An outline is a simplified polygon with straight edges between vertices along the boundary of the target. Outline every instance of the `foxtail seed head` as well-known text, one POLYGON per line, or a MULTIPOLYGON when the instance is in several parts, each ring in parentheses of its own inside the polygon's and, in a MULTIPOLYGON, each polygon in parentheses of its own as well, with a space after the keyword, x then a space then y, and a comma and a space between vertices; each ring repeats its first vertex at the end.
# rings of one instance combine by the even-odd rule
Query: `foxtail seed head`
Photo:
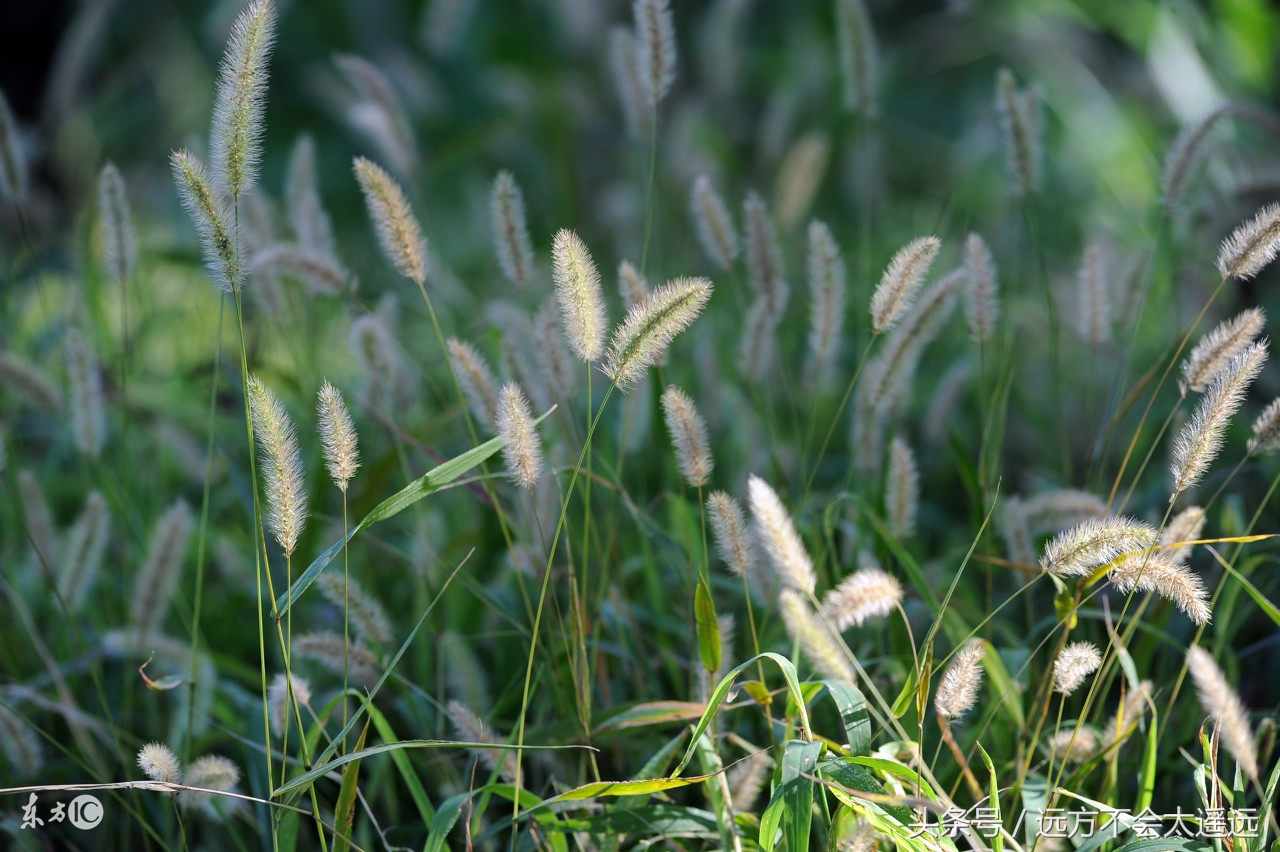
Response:
POLYGON ((972 341, 981 342, 991 338, 999 313, 999 303, 996 286, 996 267, 989 247, 980 235, 972 233, 966 239, 964 265, 966 280, 966 316, 972 341))
POLYGON ((510 382, 503 386, 498 398, 497 421, 498 434, 504 439, 503 453, 507 469, 521 486, 531 491, 539 478, 543 465, 542 450, 526 397, 517 383, 510 382))
POLYGON ((709 179, 704 174, 696 179, 693 186, 690 205, 699 239, 709 258, 723 270, 730 270, 739 252, 738 239, 727 209, 723 201, 713 188, 709 179))
POLYGON ((503 170, 495 178, 491 192, 490 213, 494 235, 495 250, 504 275, 521 290, 525 290, 533 276, 533 253, 527 225, 523 195, 511 172, 503 170))
POLYGON ((100 174, 98 188, 98 203, 105 249, 104 264, 114 280, 118 283, 126 282, 132 275, 137 263, 137 244, 130 207, 123 179, 114 164, 107 162, 100 174))
POLYGON ((874 332, 878 334, 891 328, 910 308, 922 282, 938 253, 941 243, 935 236, 916 238, 894 255, 872 297, 871 310, 874 332))
POLYGON ((156 782, 176 784, 182 782, 182 770, 180 762, 168 746, 158 742, 152 742, 143 746, 137 755, 137 763, 139 767, 148 778, 156 782))
POLYGON ((1265 312, 1260 308, 1250 308, 1216 326, 1198 342, 1182 365, 1179 386, 1184 396, 1188 391, 1201 392, 1242 352, 1261 334, 1265 325, 1265 312))
POLYGON ((1101 665, 1101 655, 1097 647, 1089 642, 1080 641, 1071 643, 1062 650, 1054 664, 1055 689, 1066 697, 1072 694, 1084 681, 1092 673, 1101 665))
POLYGON ((1174 444, 1172 469, 1174 485, 1170 501, 1183 491, 1196 485, 1221 450, 1227 425, 1244 400, 1247 389, 1260 372, 1267 356, 1267 342, 1261 341, 1252 344, 1233 359, 1213 380, 1189 421, 1184 425, 1174 444))
POLYGON ((565 335, 577 356, 587 363, 598 361, 605 349, 606 319, 599 273, 587 247, 574 231, 562 228, 553 238, 552 255, 553 275, 565 335))
POLYGON ((326 380, 319 393, 317 409, 320 436, 328 471, 335 485, 345 493, 349 482, 359 468, 358 436, 353 422, 341 392, 326 380))
POLYGON ((655 289, 645 302, 632 308, 614 333, 604 368, 606 374, 622 389, 630 387, 665 351, 671 341, 700 315, 712 293, 712 284, 705 278, 677 278, 655 289))
POLYGON ((968 712, 976 701, 983 675, 982 662, 987 650, 983 640, 973 639, 958 650, 943 674, 935 699, 935 708, 938 715, 951 720, 959 719, 968 712))
POLYGON ((171 165, 183 205, 191 218, 200 237, 207 271, 215 284, 221 289, 234 295, 240 293, 243 283, 242 250, 231 210, 219 193, 215 193, 204 165, 196 156, 186 151, 178 151, 171 154, 171 165))
POLYGON ((1097 567, 1112 561, 1123 553, 1148 548, 1157 540, 1156 530, 1146 523, 1123 517, 1090 518, 1060 533, 1048 544, 1040 561, 1043 570, 1061 576, 1086 576, 1097 567))
POLYGON ((636 54, 637 74, 647 106, 655 111, 675 79, 676 51, 673 20, 668 0, 634 0, 633 7, 636 31, 636 54))
POLYGON ((269 57, 274 38, 275 10, 270 0, 255 0, 240 13, 235 22, 219 74, 213 117, 211 153, 215 177, 219 185, 234 199, 254 185, 261 152, 269 57))
POLYGON ((748 501, 756 526, 758 539, 773 563, 776 574, 786 586, 811 595, 816 587, 816 577, 811 559, 795 528, 792 518, 776 493, 763 479, 753 474, 748 478, 748 501))
POLYGON ((286 556, 291 556, 308 516, 304 478, 295 429, 284 407, 272 391, 257 376, 249 376, 246 386, 254 428, 254 434, 262 461, 268 508, 267 525, 286 556))
POLYGON ((1187 651, 1187 667, 1196 684, 1202 708, 1206 713, 1217 717, 1222 742, 1235 759, 1240 768, 1254 781, 1258 781, 1258 768, 1253 736, 1245 709, 1239 696, 1227 681, 1211 654, 1198 646, 1193 645, 1187 651))
POLYGON ((400 187, 385 170, 362 156, 354 159, 354 170, 362 190, 369 214, 374 223, 383 253, 399 273, 420 286, 425 283, 428 267, 425 241, 422 236, 420 227, 400 187))
POLYGON ((834 625, 835 629, 842 632, 854 626, 860 626, 869 619, 883 617, 889 614, 902 600, 904 593, 902 586, 893 576, 873 565, 869 565, 848 576, 825 596, 822 605, 823 614, 834 625))
POLYGON ((1247 279, 1254 277, 1280 253, 1280 204, 1272 203, 1260 209, 1253 219, 1239 226, 1223 241, 1217 261, 1217 268, 1224 278, 1233 277, 1247 279))
POLYGON ((700 488, 709 481, 714 465, 708 443, 705 423, 694 402, 680 389, 673 385, 667 387, 661 398, 666 425, 675 446, 677 459, 682 476, 691 487, 700 488))

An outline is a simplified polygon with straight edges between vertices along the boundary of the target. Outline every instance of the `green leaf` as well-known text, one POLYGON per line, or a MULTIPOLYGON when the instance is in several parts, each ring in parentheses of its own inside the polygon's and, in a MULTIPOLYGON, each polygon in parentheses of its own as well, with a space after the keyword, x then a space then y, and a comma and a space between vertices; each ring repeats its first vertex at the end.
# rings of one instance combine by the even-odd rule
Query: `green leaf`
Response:
POLYGON ((1213 849, 1208 843, 1193 838, 1179 837, 1161 837, 1137 840, 1121 846, 1116 852, 1208 852, 1213 849))
POLYGON ((781 764, 781 776, 772 798, 761 819, 759 843, 764 852, 773 852, 780 827, 789 852, 807 852, 812 819, 813 790, 814 784, 812 777, 825 747, 822 742, 809 742, 794 740, 787 743, 781 764))
MULTIPOLYGON (((448 485, 498 452, 504 446, 504 438, 496 437, 449 460, 434 468, 370 511, 360 523, 343 538, 323 552, 276 602, 277 616, 283 616, 289 609, 316 580, 322 572, 356 534, 379 522, 390 518, 424 498, 448 485)), ((535 425, 550 414, 549 410, 535 421, 535 425)))
MULTIPOLYGON (((661 776, 677 752, 684 738, 684 731, 669 741, 646 761, 638 774, 641 779, 661 776)), ((618 800, 618 807, 625 808, 634 808, 644 806, 648 799, 646 794, 633 797, 625 797, 618 800)))
POLYGON ((698 580, 695 596, 695 617, 700 658, 704 669, 712 674, 719 669, 721 662, 721 636, 714 601, 710 589, 704 580, 698 580))
POLYGON ((1024 728, 1025 720, 1021 697, 1021 692, 1011 678, 998 650, 989 642, 983 640, 985 645, 984 668, 992 687, 997 693, 1001 705, 1009 715, 1017 729, 1024 728))
MULTIPOLYGON (((339 794, 335 807, 334 818, 335 838, 333 848, 334 852, 346 852, 351 846, 345 838, 350 837, 354 819, 354 806, 358 785, 360 759, 349 763, 343 771, 339 794)), ((363 750, 370 724, 367 721, 355 745, 355 751, 359 752, 363 750)))
MULTIPOLYGON (((992 760, 981 744, 977 743, 977 747, 989 774, 989 806, 994 809, 993 820, 998 826, 1002 821, 1002 815, 999 798, 999 787, 996 772, 992 760)), ((1003 852, 1003 833, 998 831, 992 839, 992 852, 1003 852)))
MULTIPOLYGON (((847 757, 836 757, 822 762, 818 767, 817 774, 827 780, 848 789, 877 796, 889 795, 885 789, 867 768, 853 763, 847 757)), ((913 811, 906 806, 877 803, 878 807, 895 818, 904 826, 911 826, 916 818, 913 811)))
POLYGON ((738 675, 760 659, 769 659, 779 666, 787 683, 788 693, 798 704, 798 714, 802 730, 807 738, 812 740, 814 736, 810 726, 804 699, 795 667, 788 659, 772 652, 764 652, 745 661, 726 674, 711 695, 704 713, 695 727, 690 745, 681 761, 672 774, 673 779, 682 772, 692 758, 697 739, 709 726, 717 709, 724 700, 738 675))
POLYGON ((1136 808, 1136 812, 1141 813, 1151 805, 1157 772, 1158 740, 1158 715, 1152 708, 1152 718, 1148 728, 1136 808))
POLYGON ((703 782, 712 776, 705 775, 679 778, 664 778, 644 780, 590 783, 573 789, 545 801, 544 805, 565 801, 577 801, 606 796, 619 796, 650 795, 703 782))
POLYGON ((854 685, 837 681, 826 681, 825 684, 841 716, 851 755, 863 755, 870 753, 871 733, 870 719, 864 696, 854 685))
POLYGON ((656 701, 636 704, 610 716, 598 725, 594 731, 595 735, 622 730, 680 722, 685 722, 700 718, 706 709, 706 705, 694 702, 672 701, 656 701))
POLYGON ((713 839, 718 837, 716 815, 704 810, 659 803, 643 807, 629 808, 612 808, 602 813, 578 819, 563 819, 543 824, 546 830, 556 832, 585 832, 593 834, 613 836, 631 834, 646 837, 680 837, 713 839))
POLYGON ((715 814, 722 848, 726 850, 733 849, 740 846, 737 828, 732 819, 728 799, 730 794, 722 774, 724 770, 723 763, 710 736, 705 732, 698 740, 697 749, 699 764, 707 780, 705 784, 705 795, 715 814))

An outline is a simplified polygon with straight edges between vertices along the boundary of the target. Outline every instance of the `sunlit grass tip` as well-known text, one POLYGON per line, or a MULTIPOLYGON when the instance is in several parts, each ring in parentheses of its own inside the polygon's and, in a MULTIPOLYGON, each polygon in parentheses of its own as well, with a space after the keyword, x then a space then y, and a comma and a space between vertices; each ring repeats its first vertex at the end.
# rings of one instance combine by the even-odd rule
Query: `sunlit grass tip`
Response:
POLYGON ((271 0, 256 0, 244 9, 235 21, 219 73, 211 134, 211 156, 215 179, 219 187, 235 198, 254 186, 261 153, 269 58, 274 38, 275 10, 271 0))
POLYGON ((1239 695, 1231 686, 1210 653, 1197 645, 1192 645, 1187 652, 1187 667, 1196 685, 1202 708, 1208 714, 1216 717, 1222 742, 1235 759, 1240 768, 1256 783, 1258 779, 1258 767, 1254 739, 1245 709, 1239 695))
POLYGON ((565 336, 578 358, 589 363, 599 360, 604 351, 606 330, 605 308, 599 272, 584 242, 572 230, 561 229, 554 236, 552 250, 553 275, 565 336))
POLYGON ((934 236, 915 238, 893 256, 873 294, 871 305, 871 311, 874 333, 880 333, 888 330, 911 308, 914 298, 940 249, 942 243, 934 236))
POLYGON ((1250 308, 1216 326, 1199 340, 1181 366, 1180 392, 1185 396, 1188 391, 1201 392, 1242 352, 1261 334, 1265 326, 1265 312, 1260 308, 1250 308))
POLYGON ((292 555, 308 515, 305 481, 295 428, 283 405, 272 391, 256 376, 250 376, 245 385, 253 421, 254 435, 260 454, 268 507, 267 524, 273 536, 287 557, 292 555))
POLYGON ((220 289, 232 294, 240 293, 244 283, 243 252, 232 210, 220 192, 215 192, 204 164, 194 155, 186 151, 176 151, 171 156, 171 166, 183 205, 191 218, 200 238, 206 268, 211 279, 220 289))
POLYGON ((706 485, 710 478, 714 465, 708 441, 705 422, 692 399, 680 389, 672 385, 663 392, 661 400, 666 425, 675 446, 678 465, 682 476, 690 486, 696 488, 706 485))
POLYGON ((822 613, 841 632, 860 625, 871 619, 885 617, 902 602, 904 591, 898 580, 874 564, 868 564, 851 574, 825 595, 822 604, 822 613))
POLYGON ((1157 540, 1156 530, 1146 523, 1125 517, 1090 518, 1058 534, 1046 547, 1040 561, 1044 571, 1062 576, 1084 575, 1124 553, 1150 547, 1157 540))
POLYGON ((632 308, 614 332, 603 371, 622 389, 629 388, 665 352, 672 340, 695 321, 710 299, 713 289, 710 281, 704 278, 677 278, 655 289, 645 302, 632 308))
POLYGON ((655 111, 675 80, 676 52, 674 25, 668 0, 634 0, 633 5, 636 33, 636 58, 638 76, 647 105, 655 111))
POLYGON ((450 337, 446 344, 449 359, 472 414, 488 429, 496 429, 498 410, 497 384, 491 369, 484 357, 469 343, 450 337))
POLYGON ((1060 653, 1054 663, 1054 689, 1065 696, 1069 696, 1084 683, 1085 679, 1101 666, 1102 658, 1099 649, 1092 643, 1083 641, 1069 643, 1060 653))
POLYGON ((543 467, 542 449, 527 399, 518 384, 510 382, 503 386, 499 394, 496 419, 498 434, 504 439, 503 454, 507 470, 523 488, 532 490, 541 474, 543 467))
POLYGON ((370 217, 374 223, 383 253, 399 273, 420 286, 425 283, 428 270, 426 243, 422 235, 420 226, 401 188, 385 170, 366 158, 358 157, 353 161, 353 168, 362 191, 370 217))
POLYGON ((945 670, 935 696, 935 709, 938 715, 949 720, 955 720, 964 716, 974 705, 982 682, 983 670, 982 663, 987 649, 982 640, 973 639, 969 641, 958 650, 945 670))
POLYGON ((1218 270, 1224 278, 1252 279, 1275 258, 1280 249, 1280 204, 1272 203, 1261 208, 1251 220, 1237 227, 1222 243, 1216 265, 1218 270))
POLYGON ((785 585, 811 595, 816 588, 816 577, 811 559, 794 525, 793 520, 777 494, 762 478, 753 474, 748 477, 748 501, 756 526, 757 538, 772 562, 777 575, 785 585))
POLYGON ((182 770, 180 762, 173 752, 167 745, 157 742, 152 742, 143 746, 137 754, 137 765, 150 780, 159 782, 176 784, 182 782, 182 770))

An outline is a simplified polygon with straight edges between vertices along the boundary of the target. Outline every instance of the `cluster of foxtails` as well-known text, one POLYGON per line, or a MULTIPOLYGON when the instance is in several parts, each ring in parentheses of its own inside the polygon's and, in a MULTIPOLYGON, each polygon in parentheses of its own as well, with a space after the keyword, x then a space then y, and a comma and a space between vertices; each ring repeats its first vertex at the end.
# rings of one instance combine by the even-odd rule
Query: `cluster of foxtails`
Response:
MULTIPOLYGON (((173 178, 200 237, 209 277, 233 300, 240 330, 245 412, 254 493, 264 760, 272 788, 288 785, 290 761, 311 768, 316 757, 303 714, 316 718, 311 685, 292 671, 296 653, 341 674, 342 688, 382 686, 395 633, 381 603, 346 572, 347 492, 360 467, 356 428, 341 391, 326 381, 318 390, 315 421, 328 472, 343 501, 344 571, 319 574, 320 590, 344 611, 344 632, 293 635, 292 608, 279 612, 269 539, 278 546, 292 605, 295 551, 309 514, 295 422, 270 387, 249 369, 241 296, 253 286, 266 307, 281 276, 295 277, 317 293, 344 293, 350 285, 315 185, 314 145, 304 137, 291 158, 287 198, 292 240, 267 239, 256 183, 275 12, 269 0, 257 0, 236 21, 218 83, 208 166, 188 150, 172 154, 173 178), (267 636, 274 633, 283 672, 268 672, 267 636)), ((390 169, 359 156, 353 168, 384 255, 422 297, 473 442, 496 433, 507 471, 520 490, 502 494, 489 476, 480 480, 512 552, 546 561, 537 598, 524 595, 532 631, 518 723, 510 738, 494 738, 458 695, 445 707, 463 741, 523 746, 537 643, 556 556, 583 466, 584 514, 591 514, 592 441, 612 393, 636 385, 701 313, 714 293, 708 278, 682 277, 650 289, 644 266, 621 261, 617 277, 627 316, 610 332, 599 271, 588 247, 571 229, 557 231, 551 245, 552 292, 534 315, 505 305, 493 311, 505 354, 520 380, 501 383, 475 345, 443 334, 432 303, 427 244, 397 175, 413 173, 413 137, 388 81, 366 60, 342 55, 338 67, 367 101, 365 118, 390 169), (566 433, 583 443, 577 461, 548 476, 531 397, 541 411, 561 404, 566 433), (586 366, 586 422, 572 420, 576 360, 586 366), (610 380, 598 406, 590 398, 594 369, 610 380)), ((1066 603, 1039 706, 1047 713, 1053 692, 1061 696, 1056 728, 1040 744, 1052 772, 1116 750, 1154 708, 1157 692, 1148 680, 1130 684, 1106 728, 1061 723, 1067 696, 1090 684, 1080 720, 1088 717, 1100 671, 1118 665, 1152 595, 1168 600, 1201 630, 1212 618, 1212 594, 1188 561, 1207 521, 1204 507, 1187 504, 1223 447, 1225 432, 1267 359, 1263 311, 1252 308, 1212 329, 1181 359, 1180 397, 1199 399, 1172 444, 1169 505, 1157 526, 1112 511, 1113 501, 1073 489, 1004 499, 998 516, 1009 563, 1040 568, 1066 603), (1106 583, 1126 596, 1108 645, 1070 640, 1077 610, 1106 583), (1035 543, 1053 534, 1038 557, 1035 543)), ((721 560, 741 581, 754 655, 770 648, 752 602, 773 606, 796 650, 825 678, 863 687, 878 700, 888 726, 910 741, 841 634, 896 612, 906 619, 903 584, 870 557, 820 597, 813 560, 779 492, 759 475, 747 477, 744 503, 725 490, 709 490, 715 470, 707 427, 693 397, 673 384, 660 397, 680 476, 696 492, 721 560)), ((852 403, 848 488, 857 467, 883 477, 883 515, 888 536, 901 543, 914 534, 921 492, 914 451, 894 430, 925 348, 962 301, 970 334, 980 345, 992 337, 1001 319, 994 257, 981 235, 965 239, 962 265, 925 285, 943 243, 933 235, 915 238, 894 254, 870 300, 871 334, 804 480, 804 504, 845 410, 852 403)), ((776 230, 763 198, 753 193, 745 199, 743 238, 710 179, 692 185, 690 211, 709 260, 731 277, 743 257, 753 301, 744 307, 739 364, 743 380, 758 386, 779 359, 774 343, 789 296, 776 230)), ((159 632, 195 522, 186 503, 178 502, 159 520, 133 593, 131 626, 103 640, 119 655, 146 649, 174 659, 188 658, 196 685, 187 712, 204 720, 216 676, 206 655, 159 632)), ((70 612, 82 606, 109 541, 107 503, 96 491, 60 543, 34 476, 23 470, 18 482, 35 559, 70 612)), ((660 102, 675 78, 675 32, 666 0, 635 0, 635 26, 613 42, 616 78, 630 124, 656 132, 660 102)), ((931 681, 936 724, 975 800, 986 795, 951 727, 973 708, 995 649, 980 638, 957 643, 934 679, 933 629, 913 663, 922 739, 931 681)), ((829 226, 814 220, 807 230, 811 320, 805 371, 810 388, 823 388, 838 373, 845 311, 845 264, 829 226)), ((1262 769, 1247 712, 1210 653, 1192 643, 1185 662, 1220 741, 1259 793, 1262 769)), ((517 179, 504 171, 492 182, 492 222, 498 264, 519 292, 534 295, 541 284, 517 179)), ((136 757, 143 774, 182 803, 212 808, 209 792, 234 792, 240 770, 223 756, 205 755, 185 770, 168 746, 150 742, 136 757)), ((390 421, 403 394, 402 367, 385 310, 352 322, 351 347, 367 374, 362 401, 390 421)), ((1013 180, 1020 194, 1032 193, 1039 182, 1039 97, 1002 71, 995 85, 1013 180)), ((65 341, 72 432, 77 446, 89 459, 102 454, 106 432, 98 364, 84 340, 73 330, 65 341)), ((874 111, 875 51, 867 12, 857 0, 835 2, 847 107, 869 116, 874 111)), ((701 554, 693 552, 701 699, 729 668, 733 618, 717 615, 704 528, 701 554)), ((1217 261, 1222 282, 1255 276, 1280 251, 1280 206, 1271 205, 1227 237, 1217 261)), ((102 170, 100 201, 108 271, 122 285, 133 276, 137 255, 125 185, 111 165, 102 170)), ((1107 298, 1096 249, 1088 251, 1079 276, 1079 333, 1094 345, 1107 334, 1107 298)), ((1163 188, 1170 205, 1180 196, 1213 124, 1234 109, 1225 106, 1187 130, 1171 148, 1163 188)), ((38 771, 41 745, 24 718, 0 705, 5 753, 21 775, 38 771)), ((62 391, 32 365, 3 354, 0 376, 46 407, 62 408, 62 391)), ((761 750, 731 773, 726 807, 746 810, 770 776, 771 759, 761 750)), ((20 202, 25 179, 9 110, 0 100, 0 188, 20 202)), ((1248 456, 1280 448, 1280 400, 1257 417, 1248 456)), ((512 751, 478 750, 493 773, 518 787, 527 779, 512 751)), ((584 540, 582 574, 569 573, 570 613, 581 612, 591 550, 584 540)), ((586 653, 573 655, 575 685, 590 677, 586 653)), ((313 785, 309 791, 319 836, 328 833, 313 785)), ((576 713, 590 732, 590 685, 576 713)), ((1194 334, 1191 329, 1165 372, 1167 378, 1194 334)), ((1020 782, 1031 771, 1035 748, 1020 763, 1020 782)), ((919 752, 904 757, 930 776, 919 752)))

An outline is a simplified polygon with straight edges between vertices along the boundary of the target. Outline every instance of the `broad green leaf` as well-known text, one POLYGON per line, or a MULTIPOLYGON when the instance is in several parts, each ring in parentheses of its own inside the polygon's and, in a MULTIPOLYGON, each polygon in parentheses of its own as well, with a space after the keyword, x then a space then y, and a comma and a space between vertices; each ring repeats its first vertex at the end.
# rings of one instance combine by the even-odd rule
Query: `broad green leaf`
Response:
MULTIPOLYGON (((853 763, 847 757, 837 757, 820 762, 817 772, 819 776, 844 788, 877 796, 890 795, 870 771, 864 767, 853 763)), ((878 807, 891 815, 905 826, 910 826, 915 818, 914 813, 907 806, 877 803, 878 807)))
POLYGON ((718 837, 716 816, 708 811, 659 803, 643 807, 629 808, 611 808, 602 813, 580 818, 562 819, 544 824, 545 829, 556 832, 585 832, 597 835, 619 835, 630 834, 645 837, 680 837, 713 839, 718 837))
POLYGON ((854 685, 838 681, 825 681, 826 687, 837 707, 844 726, 851 755, 863 755, 869 753, 871 740, 871 728, 869 715, 864 696, 854 685))
POLYGON ((688 786, 705 781, 712 776, 703 775, 678 778, 666 778, 612 782, 600 782, 590 783, 573 789, 547 800, 542 804, 549 804, 565 801, 577 801, 606 796, 620 796, 647 795, 688 786))
POLYGON ((697 742, 697 752, 700 768, 708 780, 705 783, 705 793, 712 810, 716 816, 722 849, 733 849, 741 845, 736 824, 732 821, 728 789, 723 776, 724 766, 711 738, 705 731, 697 742))
POLYGON ((794 740, 787 744, 781 763, 780 781, 761 819, 759 845, 764 852, 773 852, 780 829, 785 840, 788 852, 807 852, 811 825, 814 781, 808 776, 813 776, 824 747, 823 743, 794 740))
POLYGON ((719 669, 721 662, 721 636, 714 601, 710 589, 705 581, 699 579, 695 595, 695 617, 700 658, 704 669, 709 673, 713 673, 719 669))

